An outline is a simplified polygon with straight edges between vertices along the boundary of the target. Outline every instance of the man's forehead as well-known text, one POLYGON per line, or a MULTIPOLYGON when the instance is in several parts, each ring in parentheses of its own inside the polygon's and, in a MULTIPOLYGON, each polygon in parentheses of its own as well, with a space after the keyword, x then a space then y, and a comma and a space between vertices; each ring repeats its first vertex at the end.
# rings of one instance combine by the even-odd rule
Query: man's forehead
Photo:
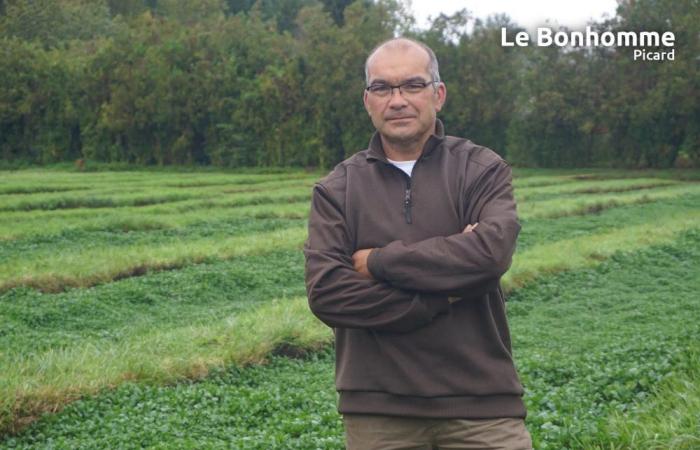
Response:
POLYGON ((413 43, 409 43, 409 45, 387 45, 379 48, 371 55, 367 65, 369 74, 371 79, 379 78, 383 79, 396 78, 406 79, 409 78, 429 76, 428 70, 429 60, 429 56, 425 50, 413 43))

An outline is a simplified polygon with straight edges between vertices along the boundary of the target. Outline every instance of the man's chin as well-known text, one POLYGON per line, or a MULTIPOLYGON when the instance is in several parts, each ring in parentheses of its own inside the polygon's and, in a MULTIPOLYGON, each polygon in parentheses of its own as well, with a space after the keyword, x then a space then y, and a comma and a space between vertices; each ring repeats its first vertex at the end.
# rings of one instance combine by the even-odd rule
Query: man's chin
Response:
POLYGON ((404 145, 411 144, 419 140, 419 136, 415 133, 408 132, 404 133, 390 132, 382 132, 384 139, 391 143, 399 145, 404 145))
POLYGON ((408 121, 400 121, 387 121, 382 131, 387 135, 396 136, 396 138, 413 136, 417 134, 417 131, 413 125, 408 121))

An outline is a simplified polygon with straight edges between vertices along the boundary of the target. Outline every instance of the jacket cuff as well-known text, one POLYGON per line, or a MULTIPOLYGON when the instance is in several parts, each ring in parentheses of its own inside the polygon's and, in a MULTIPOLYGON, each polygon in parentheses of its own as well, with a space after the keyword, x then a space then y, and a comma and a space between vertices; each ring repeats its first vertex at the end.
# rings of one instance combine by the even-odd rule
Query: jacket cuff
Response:
POLYGON ((385 272, 381 263, 379 259, 380 248, 374 248, 370 253, 367 260, 367 268, 370 273, 375 280, 381 281, 385 281, 385 272))

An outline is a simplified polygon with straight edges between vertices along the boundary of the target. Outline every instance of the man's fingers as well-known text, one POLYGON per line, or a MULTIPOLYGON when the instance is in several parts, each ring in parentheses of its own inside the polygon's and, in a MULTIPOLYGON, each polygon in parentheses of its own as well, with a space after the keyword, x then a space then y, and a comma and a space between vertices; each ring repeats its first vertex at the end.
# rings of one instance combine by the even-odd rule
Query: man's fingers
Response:
POLYGON ((476 224, 468 224, 463 231, 463 233, 467 233, 473 231, 476 227, 478 224, 478 222, 474 223, 476 224))
POLYGON ((368 257, 372 250, 373 249, 362 249, 357 251, 352 255, 353 265, 355 270, 361 274, 370 278, 373 278, 368 268, 367 263, 368 257))

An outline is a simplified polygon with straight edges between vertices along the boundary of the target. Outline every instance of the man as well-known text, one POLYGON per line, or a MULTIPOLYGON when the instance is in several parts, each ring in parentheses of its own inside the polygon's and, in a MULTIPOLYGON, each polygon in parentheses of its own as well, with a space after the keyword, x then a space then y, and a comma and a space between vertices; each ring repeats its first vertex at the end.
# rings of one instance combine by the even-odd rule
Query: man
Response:
POLYGON ((368 148, 345 160, 314 186, 308 236, 305 246, 307 291, 312 312, 335 331, 336 357, 336 386, 349 449, 530 449, 532 445, 524 423, 523 391, 514 367, 503 294, 498 281, 510 265, 520 227, 512 192, 510 166, 494 152, 464 139, 444 135, 443 124, 435 118, 446 100, 446 85, 440 81, 436 56, 426 45, 400 37, 379 45, 366 60, 366 86, 363 103, 376 129, 368 148))

